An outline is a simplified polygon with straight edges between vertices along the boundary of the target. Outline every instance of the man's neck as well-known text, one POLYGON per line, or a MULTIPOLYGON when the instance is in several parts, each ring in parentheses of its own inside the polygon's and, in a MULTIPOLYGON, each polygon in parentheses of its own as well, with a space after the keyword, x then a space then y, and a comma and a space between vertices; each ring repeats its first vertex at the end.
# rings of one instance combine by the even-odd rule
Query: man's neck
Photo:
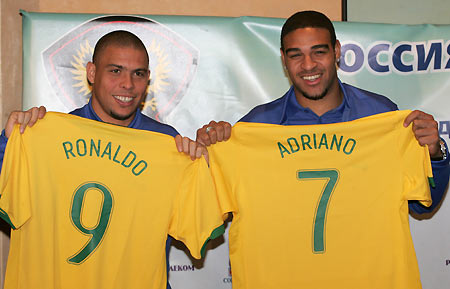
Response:
POLYGON ((296 98, 299 104, 304 107, 310 109, 319 116, 321 116, 327 112, 336 108, 342 104, 343 98, 343 93, 341 90, 339 85, 336 85, 330 90, 328 92, 322 99, 314 100, 309 99, 305 97, 299 92, 295 90, 296 98))
POLYGON ((110 115, 103 110, 97 102, 93 101, 92 100, 91 105, 93 111, 101 121, 107 123, 121 126, 128 127, 130 123, 135 119, 136 114, 131 115, 131 116, 124 120, 118 119, 110 115))

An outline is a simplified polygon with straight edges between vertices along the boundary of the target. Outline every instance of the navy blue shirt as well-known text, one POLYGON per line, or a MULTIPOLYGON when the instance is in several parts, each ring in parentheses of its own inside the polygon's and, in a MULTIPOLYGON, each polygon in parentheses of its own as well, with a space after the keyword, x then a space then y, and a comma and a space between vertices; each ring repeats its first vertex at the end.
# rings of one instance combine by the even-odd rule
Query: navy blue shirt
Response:
MULTIPOLYGON (((327 112, 319 116, 310 109, 302 106, 298 103, 292 86, 284 96, 273 101, 256 107, 243 117, 240 121, 247 122, 253 122, 286 125, 301 125, 324 124, 336 123, 354 120, 372 115, 391 111, 398 110, 398 106, 386 97, 339 82, 340 88, 343 93, 343 101, 338 107, 327 112)), ((450 170, 449 159, 447 156, 446 160, 438 161, 432 161, 433 176, 435 183, 435 187, 431 187, 431 194, 433 202, 431 206, 427 208, 417 201, 410 201, 409 206, 411 210, 417 213, 425 213, 430 212, 439 204, 442 199, 449 181, 450 170)))
MULTIPOLYGON (((137 110, 136 114, 134 118, 128 126, 130 128, 152 131, 161 133, 169 135, 175 137, 178 133, 174 128, 169 125, 161 123, 146 116, 142 114, 140 110, 137 110)), ((82 107, 70 112, 70 114, 76 115, 81 117, 102 122, 102 121, 97 115, 93 109, 90 101, 89 103, 82 107)))

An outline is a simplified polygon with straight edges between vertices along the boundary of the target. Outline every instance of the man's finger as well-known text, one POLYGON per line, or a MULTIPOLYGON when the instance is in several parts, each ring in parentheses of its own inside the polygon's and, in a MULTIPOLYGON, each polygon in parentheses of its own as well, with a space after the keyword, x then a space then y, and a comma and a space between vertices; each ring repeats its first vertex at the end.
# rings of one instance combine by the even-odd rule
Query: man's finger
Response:
POLYGON ((224 140, 224 129, 222 124, 220 123, 218 123, 214 128, 214 129, 216 133, 216 137, 217 141, 221 142, 222 141, 224 140))
POLYGON ((207 133, 207 134, 209 137, 209 139, 211 144, 215 144, 217 141, 217 132, 215 128, 211 127, 211 128, 207 133))
POLYGON ((27 112, 20 112, 18 116, 18 122, 20 125, 20 133, 22 133, 24 132, 28 122, 31 117, 31 114, 27 112))
POLYGON ((203 146, 199 145, 198 145, 196 150, 196 154, 195 156, 196 158, 200 158, 202 156, 203 152, 205 149, 203 146))
POLYGON ((30 117, 29 121, 27 123, 28 126, 31 127, 35 124, 38 119, 39 113, 39 109, 36 107, 34 107, 27 111, 27 113, 31 114, 30 117))
POLYGON ((174 139, 175 141, 178 152, 182 152, 183 150, 182 138, 181 135, 177 134, 179 135, 176 135, 174 139))
POLYGON ((196 156, 196 145, 197 145, 195 141, 190 140, 189 143, 189 152, 191 159, 191 160, 195 160, 196 156))
POLYGON ((432 129, 437 131, 438 129, 438 123, 433 119, 417 119, 413 120, 413 128, 419 129, 426 128, 432 129))
POLYGON ((44 106, 40 106, 39 109, 38 114, 38 118, 41 119, 45 116, 46 112, 46 108, 44 106))
POLYGON ((196 141, 202 144, 203 145, 207 146, 211 145, 210 141, 209 136, 206 132, 208 125, 204 125, 203 127, 197 130, 196 137, 196 141))
POLYGON ((418 110, 414 110, 405 118, 404 123, 404 127, 405 127, 409 126, 412 121, 419 119, 432 119, 434 120, 433 116, 424 112, 418 110))
POLYGON ((11 134, 15 124, 18 123, 18 113, 17 111, 13 111, 9 116, 5 127, 5 135, 8 139, 9 138, 11 134))
POLYGON ((223 122, 224 132, 224 139, 225 141, 229 139, 231 135, 231 131, 232 127, 230 123, 226 122, 223 122))
POLYGON ((189 154, 189 149, 190 139, 186 137, 183 137, 182 139, 182 143, 183 151, 184 153, 189 154))

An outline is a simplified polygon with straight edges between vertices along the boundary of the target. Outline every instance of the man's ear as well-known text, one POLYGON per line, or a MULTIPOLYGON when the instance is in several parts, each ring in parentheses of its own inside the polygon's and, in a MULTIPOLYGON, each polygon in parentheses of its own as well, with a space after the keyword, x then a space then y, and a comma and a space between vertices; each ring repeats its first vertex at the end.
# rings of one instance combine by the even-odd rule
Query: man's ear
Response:
POLYGON ((286 67, 285 61, 285 57, 284 52, 282 48, 280 48, 280 51, 282 63, 283 67, 286 67))
POLYGON ((94 63, 90 62, 88 62, 86 66, 86 69, 87 79, 90 84, 93 84, 95 79, 96 67, 94 63))
POLYGON ((339 41, 340 40, 336 40, 335 46, 334 49, 335 57, 337 62, 339 62, 341 54, 341 45, 339 41))

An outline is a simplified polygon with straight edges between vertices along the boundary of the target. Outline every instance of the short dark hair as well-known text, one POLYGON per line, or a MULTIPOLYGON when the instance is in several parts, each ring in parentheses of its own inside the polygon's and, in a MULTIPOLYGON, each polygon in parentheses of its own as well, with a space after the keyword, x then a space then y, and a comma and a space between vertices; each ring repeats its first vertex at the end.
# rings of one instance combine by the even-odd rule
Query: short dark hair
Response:
POLYGON ((283 40, 286 35, 295 30, 301 28, 306 28, 310 27, 315 28, 323 28, 329 31, 331 42, 333 49, 336 43, 336 36, 334 27, 330 19, 325 15, 319 12, 315 11, 301 11, 294 14, 287 19, 282 28, 280 40, 281 44, 281 50, 285 51, 284 50, 283 40))
POLYGON ((112 45, 122 47, 132 47, 136 49, 145 51, 147 58, 147 62, 149 58, 147 51, 142 41, 134 34, 128 31, 121 30, 117 30, 106 34, 99 39, 95 46, 92 58, 92 62, 95 63, 105 48, 112 45))

